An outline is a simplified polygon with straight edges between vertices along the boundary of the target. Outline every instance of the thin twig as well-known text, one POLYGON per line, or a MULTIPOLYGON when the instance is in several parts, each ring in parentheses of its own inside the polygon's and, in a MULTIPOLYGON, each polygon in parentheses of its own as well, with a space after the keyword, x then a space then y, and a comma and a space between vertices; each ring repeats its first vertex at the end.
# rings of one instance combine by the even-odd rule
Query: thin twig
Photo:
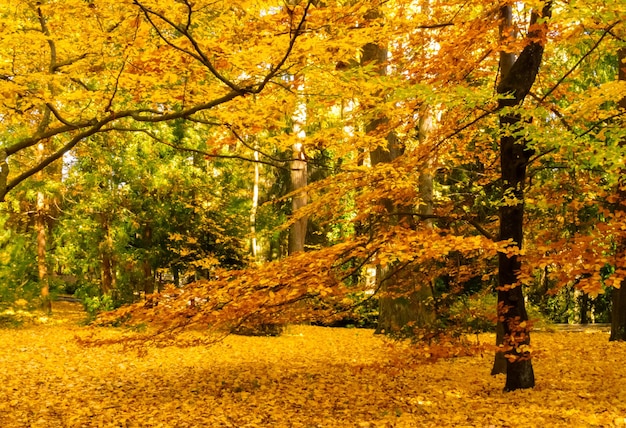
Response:
POLYGON ((590 50, 583 55, 569 71, 565 73, 553 87, 541 98, 541 102, 545 101, 546 98, 563 83, 564 80, 598 47, 602 41, 609 33, 615 26, 622 21, 619 20, 609 25, 606 29, 596 43, 592 46, 590 50))
POLYGON ((133 132, 137 132, 145 134, 158 143, 168 146, 177 150, 199 154, 207 157, 214 158, 237 159, 243 160, 249 162, 263 164, 288 171, 288 168, 265 161, 253 159, 238 155, 226 155, 210 153, 202 150, 176 145, 169 142, 157 136, 153 133, 145 129, 137 128, 111 127, 107 127, 104 131, 133 132))

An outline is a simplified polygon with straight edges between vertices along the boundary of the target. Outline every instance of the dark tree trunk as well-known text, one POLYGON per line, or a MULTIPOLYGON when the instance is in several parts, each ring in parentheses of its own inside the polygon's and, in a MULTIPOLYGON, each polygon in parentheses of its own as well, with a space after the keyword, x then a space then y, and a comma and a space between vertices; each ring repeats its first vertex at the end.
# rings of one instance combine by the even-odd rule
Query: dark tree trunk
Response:
MULTIPOLYGON (((500 17, 499 34, 501 43, 505 44, 516 37, 515 27, 513 21, 513 15, 512 6, 508 4, 500 7, 500 17)), ((507 49, 500 52, 499 64, 500 70, 500 82, 508 75, 516 59, 515 54, 507 49)), ((506 374, 507 368, 507 362, 503 351, 499 350, 495 354, 492 368, 491 375, 506 374)), ((502 322, 498 318, 496 329, 496 346, 502 347, 504 343, 504 327, 502 322)))
POLYGON ((610 341, 626 341, 626 281, 622 281, 620 289, 614 289, 612 297, 612 305, 611 328, 610 341))
POLYGON ((152 244, 152 227, 149 223, 145 225, 142 235, 142 246, 144 249, 144 257, 141 263, 142 272, 143 290, 142 290, 146 295, 154 293, 155 289, 155 280, 152 268, 152 264, 150 258, 150 251, 152 244))
MULTIPOLYGON (((498 316, 504 331, 504 353, 507 363, 505 391, 535 387, 534 374, 528 347, 530 340, 528 320, 522 287, 518 280, 521 263, 518 256, 501 253, 499 257, 498 290, 498 316)), ((500 223, 499 240, 511 240, 511 245, 521 249, 523 240, 524 193, 527 164, 533 153, 526 147, 526 142, 518 137, 516 131, 524 125, 519 115, 511 112, 503 112, 500 117, 500 126, 505 131, 500 139, 501 173, 503 201, 500 211, 500 223)), ((534 29, 527 34, 531 41, 525 48, 498 85, 497 92, 504 97, 499 99, 499 109, 519 106, 530 91, 541 64, 544 48, 540 41, 547 26, 535 24, 540 16, 534 12, 530 24, 534 29)), ((541 16, 549 17, 551 4, 549 1, 544 7, 541 16)))
MULTIPOLYGON (((500 374, 506 374, 507 370, 507 361, 502 351, 496 351, 492 368, 491 375, 494 376, 500 374)), ((502 322, 498 320, 496 328, 496 346, 503 346, 504 342, 504 326, 502 322)))
POLYGON ((589 317, 590 299, 588 294, 583 291, 579 298, 580 316, 580 324, 589 324, 589 317))
MULTIPOLYGON (((620 289, 614 289, 612 297, 612 306, 611 329, 610 341, 626 341, 626 280, 622 280, 620 289)), ((626 211, 626 171, 622 171, 618 185, 619 205, 617 210, 626 211)), ((626 48, 623 48, 618 51, 618 68, 619 70, 618 79, 626 82, 626 65, 624 62, 626 59, 626 48)), ((620 240, 617 251, 617 256, 622 259, 626 256, 626 238, 622 237, 620 240)), ((626 97, 623 97, 619 103, 620 108, 626 110, 626 97)), ((621 147, 626 144, 626 140, 620 142, 621 147)))

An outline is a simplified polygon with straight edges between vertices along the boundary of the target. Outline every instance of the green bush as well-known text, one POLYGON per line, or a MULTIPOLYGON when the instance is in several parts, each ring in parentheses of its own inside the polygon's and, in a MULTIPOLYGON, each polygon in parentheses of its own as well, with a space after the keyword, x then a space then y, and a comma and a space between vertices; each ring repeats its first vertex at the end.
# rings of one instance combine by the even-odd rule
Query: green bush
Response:
POLYGON ((83 305, 86 311, 90 317, 94 317, 100 312, 113 310, 115 307, 113 300, 111 296, 107 294, 101 296, 85 297, 83 299, 83 305))
MULTIPOLYGON (((448 320, 452 324, 463 330, 470 332, 495 332, 497 316, 496 312, 497 304, 497 296, 494 292, 488 294, 477 294, 470 296, 460 295, 455 303, 450 308, 448 320)), ((551 322, 541 313, 539 309, 531 304, 527 303, 526 306, 528 317, 535 327, 545 327, 551 322)))

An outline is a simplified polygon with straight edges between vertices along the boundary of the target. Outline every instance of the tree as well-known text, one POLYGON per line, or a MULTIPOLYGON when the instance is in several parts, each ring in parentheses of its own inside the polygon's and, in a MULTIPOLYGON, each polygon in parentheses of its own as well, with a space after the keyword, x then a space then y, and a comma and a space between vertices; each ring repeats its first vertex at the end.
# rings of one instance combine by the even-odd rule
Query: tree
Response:
MULTIPOLYGON (((147 137, 136 135, 122 143, 108 140, 109 135, 98 135, 85 142, 76 152, 76 159, 66 167, 66 177, 63 183, 64 197, 52 255, 64 272, 78 278, 77 295, 86 298, 109 296, 116 305, 137 300, 139 295, 159 290, 165 282, 183 285, 191 279, 211 277, 218 268, 239 268, 247 262, 244 253, 245 222, 249 213, 249 200, 241 194, 248 183, 243 181, 244 174, 233 160, 195 158, 164 144, 155 144, 147 137)), ((203 141, 211 131, 188 129, 182 143, 189 147, 194 142, 203 141)), ((168 127, 161 127, 161 135, 167 135, 168 127)))
POLYGON ((304 27, 311 3, 277 14, 263 14, 257 9, 246 10, 237 7, 222 9, 218 6, 175 2, 169 4, 135 1, 130 5, 104 1, 33 5, 22 3, 17 7, 7 6, 2 15, 7 26, 4 56, 12 59, 1 72, 4 87, 17 95, 5 101, 2 111, 14 137, 0 148, 0 199, 25 180, 59 159, 82 141, 95 134, 119 131, 138 131, 137 125, 185 119, 206 120, 201 114, 236 99, 261 93, 272 80, 281 74, 304 27), (54 145, 47 155, 28 169, 11 174, 11 160, 39 144, 54 145), (240 31, 268 35, 261 39, 248 41, 246 46, 238 45, 231 53, 224 50, 219 39, 221 28, 229 40, 236 40, 240 31), (265 51, 263 64, 249 61, 251 51, 265 51), (31 29, 32 21, 41 23, 33 40, 31 29), (50 72, 45 75, 37 72, 44 68, 50 72), (41 59, 50 58, 48 67, 41 59), (267 33, 268 27, 279 34, 267 33))
MULTIPOLYGON (((59 60, 79 58, 42 80, 40 54, 49 50, 45 36, 37 40, 34 58, 16 57, 20 64, 38 64, 32 69, 6 67, 4 85, 23 84, 21 96, 6 109, 14 120, 4 147, 13 150, 1 171, 8 189, 37 171, 27 161, 36 142, 52 138, 58 154, 71 149, 78 158, 90 155, 76 150, 79 142, 105 132, 129 147, 141 136, 143 144, 167 145, 211 162, 210 172, 247 183, 234 187, 246 197, 217 207, 245 212, 248 226, 250 168, 233 168, 230 161, 241 160, 273 168, 279 177, 260 180, 259 187, 272 188, 265 199, 279 202, 269 209, 261 203, 256 221, 260 237, 287 217, 289 196, 302 203, 289 221, 301 218, 339 233, 289 257, 236 270, 212 269, 210 278, 149 298, 149 302, 121 311, 140 321, 153 319, 171 329, 195 323, 229 331, 236 326, 330 319, 355 308, 354 294, 370 292, 354 280, 368 263, 388 270, 378 284, 392 291, 386 297, 404 297, 419 284, 433 284, 438 314, 460 304, 459 293, 489 294, 498 262, 498 295, 507 364, 507 390, 533 386, 527 318, 522 287, 541 274, 556 287, 577 287, 590 294, 623 279, 612 246, 623 235, 619 211, 614 209, 616 176, 621 150, 612 146, 622 131, 608 126, 622 116, 612 106, 620 85, 593 87, 607 79, 584 61, 594 55, 609 58, 603 39, 621 47, 616 31, 619 13, 589 1, 561 6, 546 31, 551 2, 531 13, 529 4, 499 8, 488 2, 413 1, 296 3, 239 1, 222 8, 210 3, 135 1, 130 9, 76 4, 86 21, 71 31, 47 5, 41 5, 42 16, 57 17, 49 32, 62 41, 76 33, 97 40, 110 36, 102 62, 93 54, 83 58, 69 42, 58 45, 59 60), (285 197, 290 172, 298 172, 304 185, 303 163, 313 171, 316 153, 328 154, 328 173, 285 197), (292 122, 299 105, 306 105, 306 136, 296 139, 292 122), (196 140, 176 138, 163 122, 192 127, 196 140), (43 102, 30 92, 56 83, 58 91, 43 102), (436 127, 427 131, 428 107, 442 113, 436 127), (51 122, 39 135, 36 128, 47 108, 51 122), (31 120, 18 121, 17 109, 28 110, 31 120), (521 34, 528 23, 525 37, 514 37, 508 27, 515 26, 521 34), (502 32, 499 28, 502 9, 507 15, 502 32)), ((144 177, 133 182, 126 209, 137 216, 135 223, 120 221, 130 232, 129 245, 150 278, 156 269, 182 262, 185 255, 205 248, 186 240, 188 234, 162 220, 175 215, 197 225, 182 199, 199 202, 193 191, 177 190, 180 199, 162 194, 171 187, 144 177), (165 241, 178 252, 179 258, 162 248, 165 241)), ((433 340, 452 334, 447 329, 456 320, 441 316, 433 340)), ((163 168, 146 161, 146 176, 159 178, 170 158, 162 157, 163 168)), ((408 307, 399 301, 386 314, 390 318, 408 307)), ((399 319, 389 324, 406 325, 415 320, 399 319)), ((23 13, 36 23, 36 12, 23 13)))
MULTIPOLYGON (((611 330, 610 340, 615 341, 615 340, 626 341, 626 278, 621 281, 620 287, 613 290, 611 330)), ((626 172, 623 168, 617 183, 617 211, 622 213, 622 217, 626 211, 626 184, 625 180, 626 172)), ((623 263, 626 258, 626 239, 622 236, 617 238, 616 257, 618 268, 624 269, 623 263)), ((626 48, 620 48, 617 56, 618 64, 618 79, 621 81, 626 81, 626 48)), ((626 95, 618 102, 621 109, 626 110, 626 95)), ((620 147, 626 146, 626 140, 622 139, 619 143, 620 147)))
MULTIPOLYGON (((296 102, 296 110, 293 114, 293 134, 296 139, 293 143, 292 148, 292 158, 290 162, 290 193, 293 194, 292 199, 292 215, 295 216, 294 222, 290 228, 289 233, 288 254, 304 251, 307 232, 308 216, 297 213, 306 206, 308 199, 307 193, 305 189, 308 183, 308 169, 306 155, 301 139, 305 138, 306 134, 305 128, 307 115, 306 106, 302 101, 296 102)), ((296 91, 301 92, 304 88, 296 85, 296 91)))
MULTIPOLYGON (((508 241, 521 251, 523 238, 524 192, 527 165, 533 152, 519 136, 519 128, 523 126, 521 115, 510 108, 520 105, 531 90, 539 70, 543 54, 547 26, 544 21, 551 16, 551 1, 547 1, 541 12, 533 11, 528 32, 529 43, 523 50, 499 83, 497 90, 501 97, 498 101, 498 109, 505 109, 499 120, 505 134, 500 139, 500 158, 504 201, 500 209, 500 227, 499 240, 508 241), (543 20, 544 24, 538 23, 539 19, 543 20)), ((498 314, 504 328, 504 340, 506 347, 504 354, 507 359, 507 378, 504 390, 510 390, 535 387, 534 374, 528 348, 530 342, 528 320, 522 288, 517 276, 521 265, 517 254, 499 253, 498 285, 498 314)))

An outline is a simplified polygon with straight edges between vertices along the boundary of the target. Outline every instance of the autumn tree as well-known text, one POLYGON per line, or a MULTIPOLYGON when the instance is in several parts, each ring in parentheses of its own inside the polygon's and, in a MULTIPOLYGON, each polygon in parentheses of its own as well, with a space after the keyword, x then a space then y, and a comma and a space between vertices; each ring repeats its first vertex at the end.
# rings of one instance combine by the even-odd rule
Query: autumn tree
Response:
MULTIPOLYGON (((619 285, 613 290, 612 309, 611 332, 610 340, 615 340, 626 341, 626 279, 623 279, 619 285)), ((617 183, 617 202, 618 206, 616 210, 622 219, 626 210, 624 206, 626 199, 626 185, 625 181, 626 171, 622 168, 619 172, 621 173, 617 183)), ((617 238, 616 249, 616 264, 618 269, 624 269, 623 263, 626 258, 626 238, 623 236, 617 238)), ((618 64, 618 79, 621 81, 626 81, 626 48, 620 48, 617 56, 618 64)), ((619 106, 623 111, 626 110, 626 95, 619 102, 619 106)), ((619 143, 620 148, 626 146, 626 140, 622 139, 619 143)))
POLYGON ((137 124, 163 122, 181 119, 209 120, 202 114, 236 99, 261 93, 271 81, 282 73, 300 35, 310 8, 310 3, 279 13, 263 13, 270 5, 248 8, 235 5, 231 7, 185 2, 170 5, 136 1, 123 4, 105 1, 88 3, 77 1, 60 6, 55 3, 8 7, 2 14, 6 25, 4 55, 11 60, 2 72, 4 90, 14 94, 2 103, 6 127, 14 136, 2 146, 0 193, 2 197, 25 180, 59 159, 86 138, 99 133, 137 131, 137 124), (40 161, 22 171, 11 161, 39 144, 55 146, 40 161), (265 36, 228 50, 243 30, 265 36), (266 52, 262 63, 248 60, 258 51, 266 52), (30 28, 38 22, 45 22, 46 29, 33 33, 30 28), (38 73, 41 69, 49 70, 46 74, 38 73))
MULTIPOLYGON (((1 168, 7 191, 54 160, 54 153, 31 169, 22 161, 39 140, 57 142, 56 160, 87 138, 106 132, 129 144, 135 134, 213 162, 215 175, 231 172, 222 159, 248 161, 281 175, 281 186, 306 152, 307 169, 313 165, 312 153, 326 153, 333 158, 333 171, 284 198, 286 191, 272 192, 283 205, 290 196, 305 196, 293 216, 342 231, 310 251, 292 251, 289 257, 236 270, 216 270, 212 278, 165 291, 100 321, 129 317, 132 322, 152 321, 166 332, 196 324, 228 332, 240 326, 334 319, 355 308, 354 294, 368 292, 355 279, 366 265, 379 265, 398 286, 389 297, 402 297, 416 285, 439 284, 442 290, 433 299, 439 313, 458 302, 457 296, 472 287, 488 294, 496 277, 507 368, 506 390, 532 387, 534 383, 522 286, 531 282, 539 268, 560 286, 575 284, 589 292, 602 288, 602 268, 613 264, 620 222, 609 210, 615 201, 616 163, 596 153, 620 154, 613 144, 620 131, 602 128, 620 116, 611 107, 620 86, 572 85, 594 74, 572 75, 601 41, 615 32, 620 20, 610 11, 586 1, 583 8, 560 5, 551 19, 551 2, 523 5, 415 0, 410 2, 324 2, 324 8, 311 3, 234 2, 229 4, 133 2, 122 16, 113 4, 77 5, 87 22, 103 22, 74 32, 112 38, 105 46, 106 61, 89 55, 56 72, 60 89, 44 105, 52 123, 37 134, 40 109, 28 109, 34 120, 14 124, 19 133, 3 147, 12 152, 1 168), (178 121, 210 131, 196 141, 177 139, 161 125, 178 121), (564 214, 580 219, 598 202, 605 205, 572 234, 561 234, 564 214), (299 105, 306 105, 305 133, 297 139, 291 122, 299 105), (437 126, 427 127, 429 109, 437 110, 437 126), (575 154, 585 146, 585 156, 575 154)), ((6 79, 6 86, 29 77, 12 109, 18 109, 36 87, 47 87, 34 71, 6 79)), ((446 339, 452 316, 441 319, 430 340, 446 339)), ((139 227, 134 236, 153 251, 159 239, 148 240, 139 227)), ((272 227, 282 221, 287 210, 267 211, 272 227)), ((154 201, 137 196, 137 207, 157 209, 154 201)), ((57 16, 58 24, 49 29, 73 37, 57 16)), ((78 59, 70 43, 59 54, 78 59)), ((623 279, 619 273, 606 279, 607 284, 623 279)), ((266 208, 260 203, 257 225, 266 208)), ((42 5, 42 14, 57 15, 42 5)))

